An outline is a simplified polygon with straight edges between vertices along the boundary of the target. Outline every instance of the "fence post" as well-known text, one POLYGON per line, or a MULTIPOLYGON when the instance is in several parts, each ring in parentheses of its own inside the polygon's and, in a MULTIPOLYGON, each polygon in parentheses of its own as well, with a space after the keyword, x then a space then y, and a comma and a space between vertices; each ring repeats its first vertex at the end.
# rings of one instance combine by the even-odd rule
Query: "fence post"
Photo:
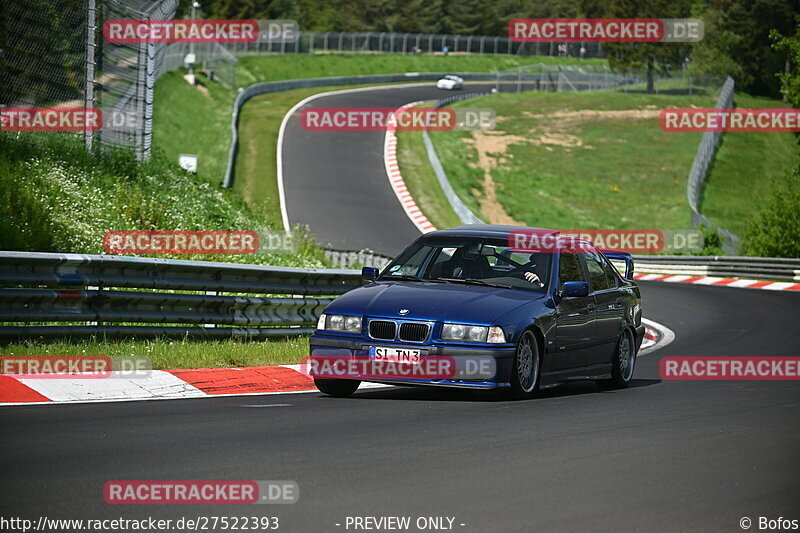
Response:
MULTIPOLYGON (((96 54, 96 7, 95 0, 88 0, 86 15, 87 19, 86 28, 87 37, 86 48, 86 71, 84 103, 86 108, 94 108, 94 90, 95 76, 96 54)), ((92 129, 88 128, 84 130, 85 147, 87 151, 92 151, 94 133, 92 129)))

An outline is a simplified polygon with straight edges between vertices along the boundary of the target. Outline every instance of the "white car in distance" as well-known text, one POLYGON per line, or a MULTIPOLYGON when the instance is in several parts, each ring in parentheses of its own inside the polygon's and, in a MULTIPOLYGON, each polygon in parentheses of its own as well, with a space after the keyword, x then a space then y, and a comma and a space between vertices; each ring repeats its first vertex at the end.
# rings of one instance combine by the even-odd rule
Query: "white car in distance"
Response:
POLYGON ((464 81, 463 79, 457 76, 453 75, 447 75, 438 81, 436 85, 438 89, 447 90, 456 90, 463 89, 464 81))

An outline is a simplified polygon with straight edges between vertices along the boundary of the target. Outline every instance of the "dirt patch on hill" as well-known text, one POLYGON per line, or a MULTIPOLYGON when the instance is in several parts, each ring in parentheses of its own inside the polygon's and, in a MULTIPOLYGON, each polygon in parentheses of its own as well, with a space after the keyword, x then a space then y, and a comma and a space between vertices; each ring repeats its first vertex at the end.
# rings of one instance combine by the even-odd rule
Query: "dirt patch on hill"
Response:
POLYGON ((515 144, 529 142, 527 138, 514 135, 508 135, 501 131, 489 131, 485 132, 473 131, 472 138, 465 138, 464 142, 475 147, 478 155, 477 166, 483 170, 483 191, 479 199, 481 213, 488 223, 495 224, 504 224, 519 225, 520 223, 507 214, 497 198, 496 189, 497 185, 494 181, 491 174, 492 169, 506 161, 508 157, 506 151, 510 145, 515 144))
POLYGON ((541 114, 526 112, 521 113, 522 117, 538 120, 545 120, 550 122, 550 129, 561 131, 565 129, 573 127, 579 124, 592 121, 603 120, 653 119, 658 118, 661 110, 658 106, 650 105, 640 109, 608 110, 595 110, 559 111, 551 113, 541 114))
MULTIPOLYGON (((511 156, 506 152, 510 146, 516 144, 526 144, 542 146, 548 151, 553 151, 556 146, 567 150, 577 148, 593 150, 595 147, 584 143, 578 135, 582 124, 596 121, 658 119, 661 109, 653 104, 638 109, 557 111, 552 113, 521 112, 520 116, 538 121, 529 131, 530 136, 513 135, 500 130, 488 131, 472 131, 472 138, 465 138, 464 142, 474 147, 478 155, 477 165, 483 172, 483 192, 478 191, 481 214, 491 224, 521 224, 506 213, 498 200, 496 190, 498 186, 492 178, 492 170, 507 162, 511 156)), ((513 117, 498 117, 498 122, 506 121, 513 117)))

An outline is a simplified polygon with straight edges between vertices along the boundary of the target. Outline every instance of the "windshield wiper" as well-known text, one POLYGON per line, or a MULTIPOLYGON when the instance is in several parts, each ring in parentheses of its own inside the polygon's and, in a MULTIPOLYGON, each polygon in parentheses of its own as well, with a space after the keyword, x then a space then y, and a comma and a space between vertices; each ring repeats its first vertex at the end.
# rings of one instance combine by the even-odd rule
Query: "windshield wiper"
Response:
POLYGON ((515 288, 509 285, 490 282, 484 280, 472 278, 436 278, 439 280, 447 282, 451 282, 482 285, 491 287, 511 289, 515 288))
POLYGON ((385 281, 393 281, 397 280, 404 281, 434 282, 442 282, 437 279, 429 279, 421 278, 416 276, 404 274, 398 275, 392 275, 390 274, 385 276, 378 278, 378 280, 385 281))
POLYGON ((394 280, 415 281, 426 281, 416 276, 404 274, 394 275, 390 274, 382 277, 378 280, 394 280))

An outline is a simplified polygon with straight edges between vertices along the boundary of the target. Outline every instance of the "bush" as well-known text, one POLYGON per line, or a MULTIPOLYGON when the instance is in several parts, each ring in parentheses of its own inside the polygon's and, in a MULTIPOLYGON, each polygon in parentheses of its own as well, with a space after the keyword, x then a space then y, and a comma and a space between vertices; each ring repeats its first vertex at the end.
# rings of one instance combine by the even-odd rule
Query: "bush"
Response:
POLYGON ((761 205, 757 215, 749 225, 743 241, 742 250, 746 255, 766 257, 779 257, 800 258, 800 165, 783 179, 774 180, 772 196, 761 205))
MULTIPOLYGON (((130 151, 109 149, 93 154, 86 153, 81 137, 64 135, 3 133, 0 137, 0 249, 7 250, 95 254, 103 253, 103 235, 110 230, 228 230, 277 231, 267 221, 251 211, 237 193, 184 170, 157 153, 146 163, 138 163, 130 151)), ((321 267, 326 265, 324 253, 306 231, 298 230, 295 236, 299 248, 295 254, 262 253, 254 254, 190 254, 160 257, 303 267, 321 267)))

